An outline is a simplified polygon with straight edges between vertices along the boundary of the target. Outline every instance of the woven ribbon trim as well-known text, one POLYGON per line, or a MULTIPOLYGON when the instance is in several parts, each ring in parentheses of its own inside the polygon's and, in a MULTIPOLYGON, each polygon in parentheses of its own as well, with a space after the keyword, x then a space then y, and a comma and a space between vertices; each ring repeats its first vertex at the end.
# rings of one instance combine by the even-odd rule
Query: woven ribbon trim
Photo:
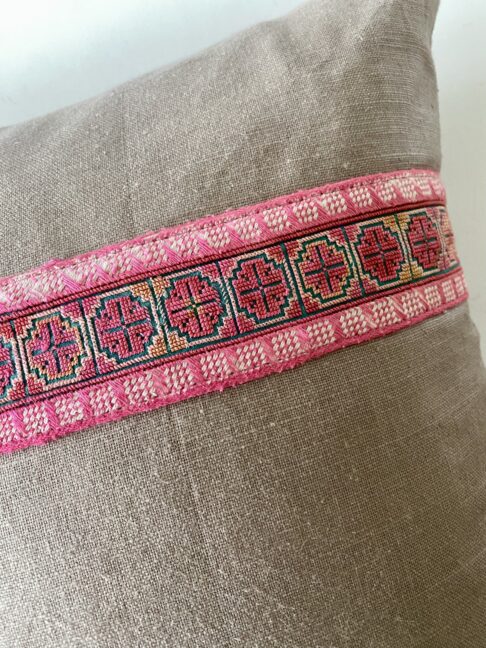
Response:
POLYGON ((262 204, 206 218, 65 261, 54 261, 30 272, 0 280, 0 453, 42 443, 86 427, 224 388, 287 369, 335 350, 391 333, 455 306, 468 297, 446 209, 443 187, 436 172, 411 170, 356 179, 275 199, 262 204))

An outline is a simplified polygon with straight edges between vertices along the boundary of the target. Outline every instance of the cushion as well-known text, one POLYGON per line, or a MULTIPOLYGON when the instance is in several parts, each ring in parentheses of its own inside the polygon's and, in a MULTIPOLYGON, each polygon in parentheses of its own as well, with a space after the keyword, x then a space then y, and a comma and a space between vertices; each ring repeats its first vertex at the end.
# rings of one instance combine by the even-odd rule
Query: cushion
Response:
POLYGON ((138 646, 347 647, 486 646, 486 562, 485 557, 486 379, 439 179, 440 156, 437 93, 429 46, 437 5, 434 0, 313 0, 284 19, 257 26, 177 66, 150 74, 102 96, 36 120, 0 130, 0 275, 0 377, 0 646, 31 648, 138 646), (327 275, 315 275, 323 257, 327 275))

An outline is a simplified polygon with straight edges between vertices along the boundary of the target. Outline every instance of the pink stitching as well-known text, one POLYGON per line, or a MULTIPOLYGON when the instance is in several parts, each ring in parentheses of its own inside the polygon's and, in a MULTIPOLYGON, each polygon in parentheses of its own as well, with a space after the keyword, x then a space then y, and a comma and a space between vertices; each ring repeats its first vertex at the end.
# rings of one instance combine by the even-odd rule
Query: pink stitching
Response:
POLYGON ((414 170, 364 177, 301 192, 213 216, 62 261, 52 261, 32 271, 0 280, 0 314, 13 310, 11 319, 0 318, 0 387, 10 400, 0 412, 0 453, 42 443, 89 426, 225 388, 287 369, 332 351, 392 333, 459 304, 468 296, 459 266, 444 204, 445 193, 436 172, 414 170), (136 364, 153 344, 156 353, 178 352, 217 330, 222 325, 231 343, 215 343, 157 364, 136 364), (305 281, 307 294, 300 297, 307 319, 296 320, 300 305, 291 299, 285 272, 295 273, 294 281, 305 281), (233 321, 222 305, 218 281, 224 277, 228 296, 234 289, 240 314, 233 321), (80 341, 84 327, 89 327, 92 345, 101 345, 97 366, 80 341), (318 256, 333 271, 333 286, 314 276, 318 256), (257 266, 269 296, 255 298, 252 274, 257 266), (351 257, 361 258, 361 289, 348 265, 351 257), (329 299, 344 299, 337 287, 353 297, 348 306, 328 307, 329 299), (164 308, 162 331, 151 318, 151 309, 164 308), (188 319, 186 301, 197 300, 198 318, 188 319), (257 328, 270 317, 276 324, 253 333, 252 318, 257 316, 257 328), (326 312, 315 311, 315 299, 325 298, 326 312), (128 370, 112 375, 115 360, 128 370), (281 262, 285 258, 296 267, 284 271, 281 262), (357 249, 344 256, 344 246, 358 245, 357 249), (127 291, 127 283, 136 279, 139 286, 127 291), (374 293, 373 280, 377 280, 383 293, 374 293), (59 303, 64 295, 75 295, 74 300, 59 303), (290 318, 279 324, 283 308, 290 318), (307 279, 296 279, 304 267, 307 279), (145 284, 140 271, 152 279, 145 284), (406 284, 412 278, 420 283, 406 284), (38 391, 43 380, 45 391, 38 391))
MULTIPOLYGON (((16 312, 14 318, 0 323, 0 408, 4 411, 43 399, 49 393, 61 394, 87 384, 103 382, 116 372, 119 376, 134 372, 142 365, 167 364, 181 353, 188 357, 200 352, 201 346, 224 347, 259 335, 270 326, 275 331, 290 326, 297 316, 309 321, 319 313, 355 306, 376 298, 377 290, 383 295, 405 289, 410 281, 424 283, 445 272, 451 272, 458 264, 446 209, 441 206, 400 211, 398 215, 382 214, 359 222, 315 231, 310 235, 267 245, 259 243, 257 249, 206 264, 197 263, 185 270, 152 275, 134 284, 119 282, 119 286, 85 294, 25 313, 16 312)), ((252 221, 248 220, 249 227, 241 234, 252 236, 252 221)))
POLYGON ((33 445, 39 445, 93 425, 117 420, 133 414, 147 411, 192 397, 217 391, 298 366, 304 362, 350 345, 369 341, 397 331, 456 306, 468 297, 461 269, 444 277, 417 287, 413 286, 396 294, 378 297, 374 300, 283 329, 266 333, 255 339, 244 341, 225 349, 213 349, 190 358, 113 379, 96 386, 91 386, 0 414, 0 455, 33 445))
MULTIPOLYGON (((418 194, 425 200, 441 202, 446 198, 438 173, 432 171, 410 170, 363 177, 296 193, 214 216, 208 216, 191 223, 153 233, 149 233, 130 241, 105 247, 97 251, 86 253, 70 260, 53 260, 34 270, 15 276, 0 279, 0 314, 13 310, 17 310, 89 288, 102 286, 117 278, 129 279, 147 267, 151 269, 171 267, 178 261, 202 260, 215 251, 232 250, 245 245, 245 239, 230 227, 237 221, 246 217, 256 219, 261 232, 260 240, 268 239, 272 229, 262 216, 264 212, 276 207, 293 208, 306 201, 318 199, 318 221, 329 224, 352 214, 364 215, 380 208, 395 207, 410 201, 409 193, 411 185, 414 202, 418 194), (134 251, 145 252, 150 245, 163 242, 166 246, 181 240, 185 242, 188 235, 212 231, 219 235, 218 245, 211 245, 209 241, 198 239, 181 255, 175 250, 163 248, 169 260, 146 258, 142 259, 122 258, 122 255, 134 251), (346 213, 326 210, 323 206, 329 199, 341 195, 346 205, 346 213), (370 196, 371 203, 365 206, 351 196, 352 190, 364 187, 373 192, 370 196), (111 269, 108 265, 116 257, 118 266, 111 269), (122 268, 123 262, 134 267, 122 268)), ((290 232, 307 231, 309 224, 300 222, 293 212, 287 214, 291 225, 290 232)))

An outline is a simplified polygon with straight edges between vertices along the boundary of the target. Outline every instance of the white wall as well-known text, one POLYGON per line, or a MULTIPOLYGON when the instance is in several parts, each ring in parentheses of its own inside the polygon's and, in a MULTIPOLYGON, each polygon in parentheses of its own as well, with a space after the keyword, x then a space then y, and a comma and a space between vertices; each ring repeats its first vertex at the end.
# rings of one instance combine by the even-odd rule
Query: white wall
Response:
POLYGON ((24 120, 89 97, 145 72, 180 59, 259 21, 276 17, 299 5, 303 0, 0 0, 0 126, 24 120))
MULTIPOLYGON (((178 60, 255 22, 277 16, 298 5, 301 0, 13 0, 0 0, 0 126, 24 120, 96 94, 121 82, 162 65, 178 60)), ((443 152, 443 173, 462 260, 468 277, 473 315, 482 333, 483 352, 486 357, 486 11, 486 0, 443 0, 433 42, 439 81, 443 152)))
POLYGON ((486 358, 486 4, 485 0, 442 0, 434 37, 433 46, 438 76, 443 155, 442 176, 447 189, 449 209, 453 220, 460 256, 465 269, 468 282, 472 315, 481 333, 483 358, 486 358))

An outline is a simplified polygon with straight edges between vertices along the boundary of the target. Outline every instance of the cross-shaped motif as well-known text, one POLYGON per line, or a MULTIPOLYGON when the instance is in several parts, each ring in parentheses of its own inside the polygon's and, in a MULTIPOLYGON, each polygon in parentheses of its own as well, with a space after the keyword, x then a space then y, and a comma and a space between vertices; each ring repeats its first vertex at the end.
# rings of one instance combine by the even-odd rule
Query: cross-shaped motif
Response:
POLYGON ((437 230, 434 224, 425 215, 420 215, 413 218, 409 227, 409 239, 413 255, 424 269, 430 269, 437 266, 441 250, 441 246, 437 230))
MULTIPOLYGON (((65 359, 67 355, 65 351, 68 347, 77 347, 77 342, 72 339, 64 339, 58 335, 58 329, 54 328, 52 321, 48 321, 46 325, 48 333, 48 343, 46 347, 42 348, 32 349, 32 355, 34 358, 40 356, 45 357, 50 355, 54 362, 55 373, 58 374, 62 372, 65 359)), ((45 361, 46 370, 50 364, 47 358, 45 361)))
POLYGON ((126 360, 145 355, 155 332, 149 305, 135 295, 128 293, 124 293, 103 299, 94 322, 101 350, 118 361, 126 360))
POLYGON ((244 310, 254 319, 259 321, 278 316, 282 313, 289 295, 289 291, 283 270, 272 260, 259 255, 259 257, 247 259, 240 262, 234 274, 232 283, 235 290, 239 306, 244 310))
POLYGON ((304 276, 308 278, 316 278, 324 293, 331 294, 341 287, 342 279, 346 277, 348 273, 348 265, 344 260, 343 255, 338 253, 330 247, 322 245, 312 246, 310 253, 311 257, 308 265, 303 270, 304 276), (321 286, 324 279, 325 286, 321 286))
POLYGON ((146 323, 146 317, 136 318, 130 321, 126 319, 122 304, 119 301, 115 303, 115 308, 117 312, 118 323, 112 327, 106 329, 106 334, 116 334, 120 333, 123 337, 129 354, 132 354, 135 350, 134 344, 132 338, 131 329, 137 329, 142 325, 146 323))
POLYGON ((188 339, 212 335, 216 328, 224 311, 220 294, 216 287, 205 277, 195 274, 182 277, 178 277, 174 279, 164 301, 170 325, 180 333, 184 334, 188 339))
POLYGON ((78 326, 73 324, 69 319, 57 314, 33 321, 33 325, 26 339, 26 349, 32 369, 41 377, 49 382, 74 376, 79 365, 83 352, 78 326))
POLYGON ((359 237, 358 250, 364 270, 370 274, 373 278, 384 282, 398 279, 398 274, 404 260, 403 253, 399 242, 396 237, 389 229, 382 225, 364 227, 359 237))
POLYGON ((305 242, 297 259, 297 267, 301 280, 303 290, 324 304, 330 300, 345 295, 351 278, 351 271, 348 260, 345 247, 336 241, 325 236, 318 239, 305 242))

